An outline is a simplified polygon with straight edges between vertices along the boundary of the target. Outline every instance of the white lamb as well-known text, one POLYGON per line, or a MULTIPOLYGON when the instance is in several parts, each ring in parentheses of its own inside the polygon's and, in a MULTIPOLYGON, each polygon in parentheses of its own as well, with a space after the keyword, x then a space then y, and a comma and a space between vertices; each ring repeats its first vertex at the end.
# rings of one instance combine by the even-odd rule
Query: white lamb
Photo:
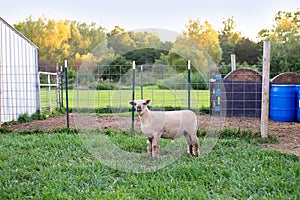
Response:
POLYGON ((197 137, 197 118, 193 111, 188 110, 172 111, 150 111, 146 106, 152 101, 149 99, 147 100, 135 100, 128 103, 133 105, 137 112, 141 122, 141 129, 143 133, 147 136, 148 140, 147 142, 148 146, 148 152, 152 158, 156 158, 159 152, 159 144, 160 138, 164 138, 173 139, 180 137, 184 135, 187 142, 188 149, 188 153, 195 156, 199 157, 199 141, 197 137))

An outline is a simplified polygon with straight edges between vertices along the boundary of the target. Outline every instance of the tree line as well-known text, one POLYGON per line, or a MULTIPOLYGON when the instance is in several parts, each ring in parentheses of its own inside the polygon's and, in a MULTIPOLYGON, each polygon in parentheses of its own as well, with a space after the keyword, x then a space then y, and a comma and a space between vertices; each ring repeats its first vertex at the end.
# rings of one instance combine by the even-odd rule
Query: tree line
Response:
POLYGON ((159 37, 153 33, 126 31, 119 26, 115 26, 114 29, 108 32, 104 27, 98 26, 94 23, 89 24, 76 21, 66 20, 57 20, 42 18, 35 20, 31 17, 13 26, 39 47, 39 66, 55 66, 57 63, 61 65, 66 58, 69 62, 69 65, 79 66, 83 64, 89 65, 93 64, 119 66, 119 65, 130 66, 132 60, 136 60, 136 64, 151 64, 186 65, 186 58, 190 58, 194 64, 200 65, 204 65, 211 61, 217 64, 218 70, 222 73, 228 73, 229 70, 227 66, 230 64, 230 55, 235 53, 237 65, 247 65, 256 66, 259 71, 262 63, 262 40, 271 40, 271 75, 272 77, 280 73, 288 71, 300 73, 300 10, 293 12, 286 12, 280 11, 275 14, 274 23, 270 30, 266 29, 261 30, 258 35, 259 42, 255 42, 248 38, 244 37, 236 29, 234 18, 231 17, 223 21, 223 26, 221 30, 215 30, 208 21, 201 22, 199 19, 192 19, 188 21, 181 36, 177 37, 175 41, 161 41, 159 37), (210 58, 209 62, 206 53, 210 58))

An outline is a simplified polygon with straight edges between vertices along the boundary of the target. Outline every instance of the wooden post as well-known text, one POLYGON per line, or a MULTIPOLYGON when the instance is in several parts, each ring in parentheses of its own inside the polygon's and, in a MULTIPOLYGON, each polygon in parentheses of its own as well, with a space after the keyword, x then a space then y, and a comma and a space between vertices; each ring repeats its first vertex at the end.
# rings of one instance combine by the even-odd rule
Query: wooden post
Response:
POLYGON ((262 87, 262 95, 261 114, 261 137, 263 138, 268 137, 268 129, 269 109, 269 84, 270 64, 270 41, 264 41, 263 46, 263 68, 262 87))
POLYGON ((237 70, 236 69, 236 63, 235 54, 231 54, 231 71, 237 70))

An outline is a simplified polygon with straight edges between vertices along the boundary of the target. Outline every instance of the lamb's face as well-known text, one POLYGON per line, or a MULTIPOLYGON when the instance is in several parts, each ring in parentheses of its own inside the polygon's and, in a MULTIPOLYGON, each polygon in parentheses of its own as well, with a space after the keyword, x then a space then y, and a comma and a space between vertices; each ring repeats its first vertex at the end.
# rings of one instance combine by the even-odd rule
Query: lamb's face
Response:
POLYGON ((152 101, 149 99, 147 100, 135 100, 128 103, 132 105, 133 105, 140 116, 141 115, 147 110, 147 105, 152 101))

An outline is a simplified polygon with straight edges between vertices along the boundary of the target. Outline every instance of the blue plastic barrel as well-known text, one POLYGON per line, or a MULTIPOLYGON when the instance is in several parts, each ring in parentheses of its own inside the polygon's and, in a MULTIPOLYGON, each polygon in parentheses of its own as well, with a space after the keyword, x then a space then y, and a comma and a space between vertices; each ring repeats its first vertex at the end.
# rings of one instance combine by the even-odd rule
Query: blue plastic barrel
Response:
POLYGON ((297 100, 296 98, 297 104, 296 103, 297 106, 297 121, 300 122, 300 85, 298 85, 296 86, 297 100))
POLYGON ((296 86, 294 85, 273 85, 271 86, 270 99, 270 118, 275 121, 284 122, 290 122, 295 121, 296 117, 297 108, 296 103, 297 96, 296 91, 296 86))

